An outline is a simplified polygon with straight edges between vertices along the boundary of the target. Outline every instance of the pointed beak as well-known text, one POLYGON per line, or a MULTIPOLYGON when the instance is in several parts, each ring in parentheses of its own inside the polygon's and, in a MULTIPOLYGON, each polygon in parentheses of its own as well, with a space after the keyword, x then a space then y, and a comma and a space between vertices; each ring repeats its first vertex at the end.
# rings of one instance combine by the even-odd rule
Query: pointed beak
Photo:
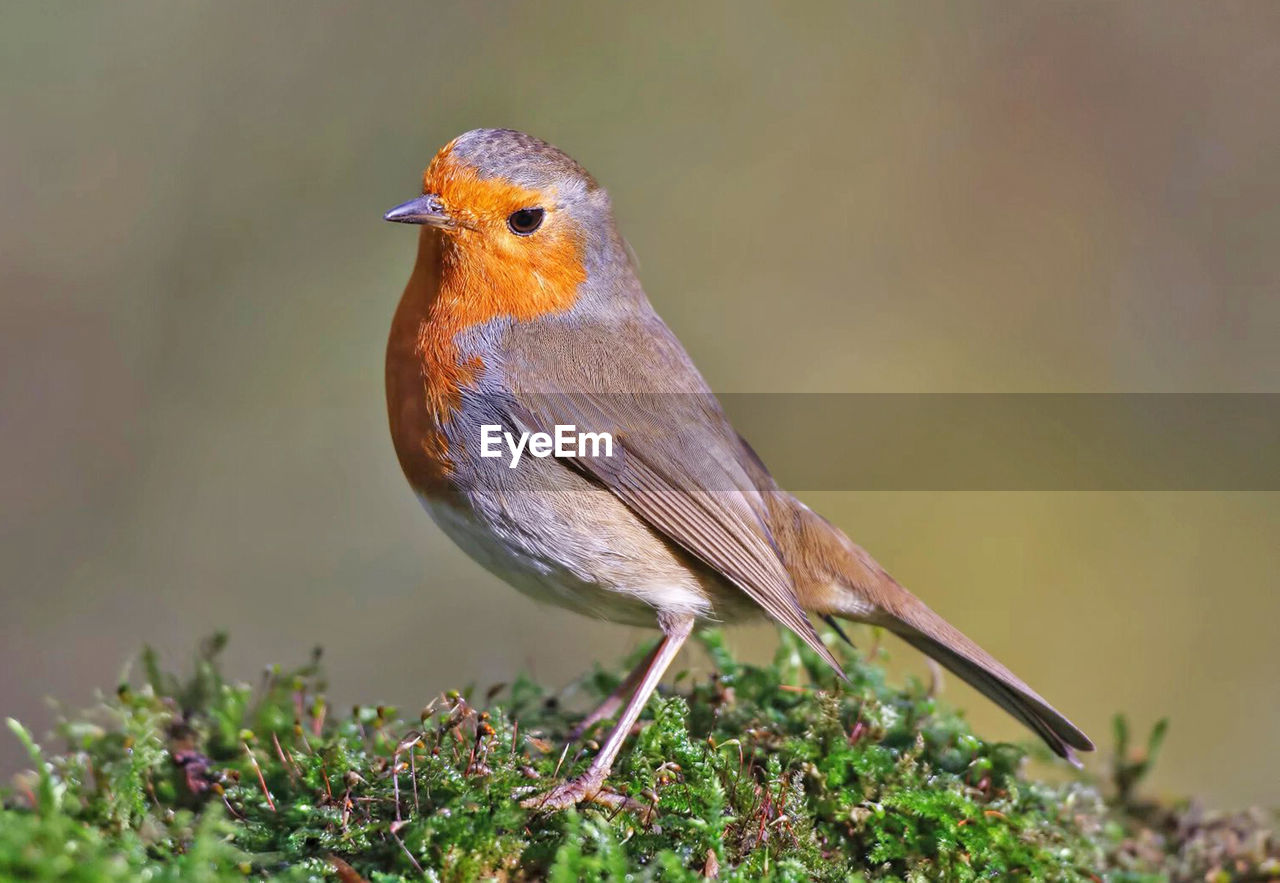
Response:
POLYGON ((443 227, 452 226, 453 221, 445 211, 440 199, 435 194, 426 194, 395 207, 384 214, 384 219, 392 222, 443 227))

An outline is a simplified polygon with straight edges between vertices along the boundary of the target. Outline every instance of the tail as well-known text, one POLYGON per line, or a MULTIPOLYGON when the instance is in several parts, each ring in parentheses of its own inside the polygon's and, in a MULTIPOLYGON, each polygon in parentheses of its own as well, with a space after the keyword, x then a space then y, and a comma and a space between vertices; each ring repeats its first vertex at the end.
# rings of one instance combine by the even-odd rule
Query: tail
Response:
POLYGON ((914 603, 905 615, 888 615, 880 623, 910 644, 936 660, 1036 733, 1057 754, 1077 766, 1081 765, 1072 750, 1091 751, 1095 748, 1088 736, 1003 665, 963 634, 895 583, 897 590, 914 603))
POLYGON ((1090 751, 1095 748, 1089 737, 1013 673, 894 580, 869 554, 849 540, 842 532, 790 496, 778 492, 770 502, 774 534, 793 579, 801 606, 807 611, 885 627, 950 670, 1036 733, 1056 754, 1079 766, 1074 750, 1090 751))

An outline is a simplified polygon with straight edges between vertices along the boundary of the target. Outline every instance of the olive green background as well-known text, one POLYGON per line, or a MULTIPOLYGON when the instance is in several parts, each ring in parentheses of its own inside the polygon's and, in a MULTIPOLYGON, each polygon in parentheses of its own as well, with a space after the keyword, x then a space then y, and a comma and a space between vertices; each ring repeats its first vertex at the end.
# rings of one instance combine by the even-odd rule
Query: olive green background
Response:
MULTIPOLYGON (((536 607, 471 564, 432 526, 400 477, 385 428, 381 361, 385 330, 413 256, 414 231, 381 223, 380 212, 417 192, 419 172, 439 145, 479 125, 522 127, 567 149, 609 187, 650 296, 718 390, 735 392, 1280 391, 1280 4, 1179 2, 1068 4, 273 4, 218 3, 5 4, 0 13, 0 397, 0 713, 48 725, 47 695, 77 706, 115 685, 126 660, 146 640, 181 662, 201 634, 228 627, 235 671, 246 676, 324 644, 336 702, 385 701, 414 708, 440 687, 507 680, 521 668, 556 684, 639 643, 644 634, 536 607)), ((910 586, 1080 722, 1106 748, 1112 712, 1125 709, 1141 729, 1167 714, 1173 729, 1152 787, 1221 804, 1280 803, 1279 501, 1277 493, 805 493, 910 586)), ((990 736, 1025 736, 995 708, 949 678, 946 693, 990 736)), ((765 625, 730 633, 743 653, 771 653, 775 632, 765 625)), ((0 772, 18 768, 17 745, 0 736, 0 772)), ((894 646, 902 670, 926 672, 917 654, 894 646)))

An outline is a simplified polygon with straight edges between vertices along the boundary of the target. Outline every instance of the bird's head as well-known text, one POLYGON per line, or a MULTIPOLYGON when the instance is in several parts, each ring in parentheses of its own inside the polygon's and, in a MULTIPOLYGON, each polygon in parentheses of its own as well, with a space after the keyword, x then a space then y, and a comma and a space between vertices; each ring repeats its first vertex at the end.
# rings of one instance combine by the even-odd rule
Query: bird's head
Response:
POLYGON ((574 300, 578 286, 588 277, 588 267, 619 247, 608 197, 590 174, 568 155, 540 139, 509 129, 475 129, 455 138, 434 157, 423 175, 422 195, 386 212, 385 220, 427 226, 443 233, 445 285, 466 288, 466 297, 497 297, 503 304, 502 312, 533 315, 567 308, 574 300))

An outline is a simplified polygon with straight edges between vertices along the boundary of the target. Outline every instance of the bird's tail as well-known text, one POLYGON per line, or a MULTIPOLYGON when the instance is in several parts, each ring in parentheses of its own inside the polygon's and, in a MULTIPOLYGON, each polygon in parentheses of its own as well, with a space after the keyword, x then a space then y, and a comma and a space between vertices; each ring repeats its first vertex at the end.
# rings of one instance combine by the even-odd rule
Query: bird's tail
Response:
POLYGON ((879 564, 835 527, 787 495, 777 493, 772 500, 774 533, 791 572, 800 604, 806 611, 885 627, 953 672, 1039 735, 1056 754, 1079 766, 1073 750, 1090 751, 1094 748, 1090 738, 1012 672, 894 580, 879 564))
MULTIPOLYGON (((1042 738, 1055 753, 1078 766, 1078 761, 1073 750, 1090 751, 1095 747, 1088 736, 1002 664, 914 597, 908 595, 915 604, 903 615, 890 615, 881 620, 882 624, 910 644, 931 657, 990 699, 1042 738)), ((905 595, 907 590, 897 587, 905 595)))

